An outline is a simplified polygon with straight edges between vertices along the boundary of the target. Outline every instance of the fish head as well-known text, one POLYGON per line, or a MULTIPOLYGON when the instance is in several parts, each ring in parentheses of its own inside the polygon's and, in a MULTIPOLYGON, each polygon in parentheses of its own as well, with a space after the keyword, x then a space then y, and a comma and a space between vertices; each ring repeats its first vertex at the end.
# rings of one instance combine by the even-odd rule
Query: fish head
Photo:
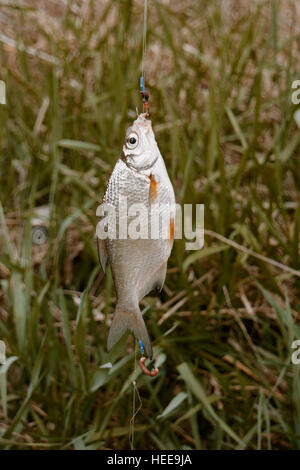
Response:
POLYGON ((159 155, 159 151, 152 128, 151 121, 146 118, 146 114, 140 114, 133 124, 127 130, 125 139, 121 155, 122 160, 126 163, 127 166, 137 171, 143 171, 152 167, 156 161, 159 155))

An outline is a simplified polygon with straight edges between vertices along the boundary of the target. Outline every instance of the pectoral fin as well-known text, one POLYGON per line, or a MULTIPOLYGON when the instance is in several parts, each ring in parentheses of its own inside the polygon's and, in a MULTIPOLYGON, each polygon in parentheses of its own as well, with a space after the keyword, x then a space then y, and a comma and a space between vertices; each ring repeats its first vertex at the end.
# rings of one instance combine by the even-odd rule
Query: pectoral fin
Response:
POLYGON ((106 247, 105 240, 101 239, 100 240, 97 236, 97 248, 99 261, 103 270, 104 274, 105 273, 108 256, 106 247))
POLYGON ((160 180, 159 175, 153 174, 151 173, 149 177, 150 179, 149 198, 149 200, 150 204, 154 203, 157 198, 158 194, 160 180))

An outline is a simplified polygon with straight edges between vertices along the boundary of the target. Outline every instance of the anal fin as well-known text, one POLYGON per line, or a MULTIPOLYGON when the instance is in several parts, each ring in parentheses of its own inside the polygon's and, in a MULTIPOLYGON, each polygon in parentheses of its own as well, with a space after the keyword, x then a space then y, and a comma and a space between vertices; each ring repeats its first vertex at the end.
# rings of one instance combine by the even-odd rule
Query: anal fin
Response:
POLYGON ((142 289, 140 293, 139 298, 140 300, 150 292, 155 289, 159 292, 161 291, 165 280, 167 268, 167 261, 160 266, 160 267, 149 280, 147 280, 142 289))
POLYGON ((157 273, 156 282, 156 287, 159 292, 161 292, 162 289, 165 281, 167 268, 167 262, 163 264, 157 273))

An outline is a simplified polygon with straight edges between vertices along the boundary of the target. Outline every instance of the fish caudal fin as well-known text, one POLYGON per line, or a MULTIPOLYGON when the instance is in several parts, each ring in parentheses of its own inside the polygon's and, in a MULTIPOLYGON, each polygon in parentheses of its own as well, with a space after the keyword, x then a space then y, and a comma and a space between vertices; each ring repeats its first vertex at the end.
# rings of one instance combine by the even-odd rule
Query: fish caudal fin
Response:
POLYGON ((149 335, 141 313, 139 309, 133 311, 129 311, 121 309, 117 306, 109 332, 108 337, 107 343, 107 347, 108 351, 117 343, 126 331, 126 330, 130 330, 135 336, 138 341, 141 340, 143 344, 145 351, 150 358, 152 358, 152 347, 149 335))

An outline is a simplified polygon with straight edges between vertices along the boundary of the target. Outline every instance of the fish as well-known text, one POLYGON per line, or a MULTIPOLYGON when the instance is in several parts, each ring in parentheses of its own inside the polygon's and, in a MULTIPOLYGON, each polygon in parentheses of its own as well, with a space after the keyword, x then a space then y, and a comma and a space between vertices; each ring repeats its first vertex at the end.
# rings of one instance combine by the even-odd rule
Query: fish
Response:
POLYGON ((100 238, 97 233, 97 244, 99 261, 104 272, 109 261, 116 292, 116 306, 107 340, 107 348, 108 352, 116 344, 127 330, 134 334, 137 340, 141 341, 147 355, 152 358, 152 344, 138 303, 149 293, 154 290, 160 292, 165 281, 168 260, 173 246, 175 221, 175 194, 162 156, 158 147, 152 127, 152 123, 147 114, 142 112, 127 130, 123 147, 109 180, 102 202, 102 206, 108 206, 114 209, 114 215, 107 219, 108 228, 106 237, 100 238), (144 209, 139 213, 138 224, 136 214, 130 212, 130 208, 139 206, 144 209), (122 205, 120 201, 126 201, 127 206, 122 205), (131 237, 132 227, 136 230, 131 237))

